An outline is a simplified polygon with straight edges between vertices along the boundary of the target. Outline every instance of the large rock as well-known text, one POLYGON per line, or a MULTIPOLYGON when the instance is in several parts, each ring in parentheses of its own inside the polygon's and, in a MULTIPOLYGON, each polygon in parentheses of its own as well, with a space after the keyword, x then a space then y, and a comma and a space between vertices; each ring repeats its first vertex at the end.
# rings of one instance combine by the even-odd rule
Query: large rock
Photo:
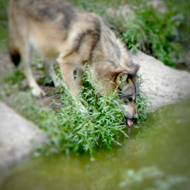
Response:
POLYGON ((143 53, 139 51, 138 52, 138 53, 131 55, 131 57, 134 63, 138 64, 141 66, 139 72, 140 76, 141 75, 144 82, 142 84, 142 91, 149 95, 151 104, 149 104, 149 110, 154 110, 162 106, 178 102, 187 97, 190 96, 190 73, 186 71, 182 71, 169 67, 165 65, 161 62, 154 58, 143 53))
POLYGON ((36 143, 40 143, 46 140, 47 136, 37 127, 32 123, 22 117, 6 105, 4 103, 0 102, 0 171, 16 162, 20 161, 23 158, 34 150, 35 146, 36 143))

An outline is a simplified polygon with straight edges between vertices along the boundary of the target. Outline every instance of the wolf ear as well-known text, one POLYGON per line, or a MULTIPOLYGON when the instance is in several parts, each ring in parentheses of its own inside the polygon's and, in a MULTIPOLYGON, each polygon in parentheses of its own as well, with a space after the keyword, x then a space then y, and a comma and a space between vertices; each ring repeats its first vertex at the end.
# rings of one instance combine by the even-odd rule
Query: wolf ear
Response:
POLYGON ((122 82, 126 82, 128 77, 128 74, 126 73, 119 73, 121 74, 117 75, 116 79, 116 83, 117 85, 121 83, 122 82))
POLYGON ((114 71, 113 73, 116 77, 115 79, 115 83, 118 85, 122 83, 120 82, 126 82, 127 84, 127 79, 130 78, 137 76, 137 73, 140 67, 141 66, 137 64, 137 66, 136 64, 133 68, 132 67, 130 71, 126 71, 125 69, 125 71, 121 70, 114 71))

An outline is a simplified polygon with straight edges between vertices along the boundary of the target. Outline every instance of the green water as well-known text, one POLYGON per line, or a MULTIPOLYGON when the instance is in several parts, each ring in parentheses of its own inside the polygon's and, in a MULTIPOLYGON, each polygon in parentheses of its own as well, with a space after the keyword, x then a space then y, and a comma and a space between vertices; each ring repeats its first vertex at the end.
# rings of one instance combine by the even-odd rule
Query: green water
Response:
POLYGON ((153 113, 149 114, 147 122, 141 125, 139 129, 133 129, 132 134, 124 147, 120 148, 115 148, 114 151, 103 150, 99 151, 93 162, 87 155, 64 157, 46 157, 34 158, 19 164, 10 169, 7 176, 0 185, 0 190, 76 190, 108 190, 126 189, 166 190, 170 189, 175 190, 190 190, 190 103, 190 99, 181 103, 164 107, 153 113))

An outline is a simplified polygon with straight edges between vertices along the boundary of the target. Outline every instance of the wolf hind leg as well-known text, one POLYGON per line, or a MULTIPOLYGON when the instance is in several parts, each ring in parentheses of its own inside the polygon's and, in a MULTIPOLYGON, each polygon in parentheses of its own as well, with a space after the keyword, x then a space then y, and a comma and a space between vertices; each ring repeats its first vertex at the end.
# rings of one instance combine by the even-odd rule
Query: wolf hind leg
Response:
POLYGON ((51 78, 53 82, 55 87, 59 86, 60 84, 61 86, 61 80, 60 79, 56 74, 53 67, 53 61, 51 60, 46 60, 45 63, 45 68, 46 72, 51 78))
POLYGON ((20 43, 20 48, 21 56, 23 60, 24 66, 24 71, 27 81, 29 85, 32 90, 32 94, 37 97, 45 96, 46 94, 39 86, 36 81, 32 73, 31 64, 31 57, 32 49, 29 43, 28 44, 26 40, 24 42, 20 43))

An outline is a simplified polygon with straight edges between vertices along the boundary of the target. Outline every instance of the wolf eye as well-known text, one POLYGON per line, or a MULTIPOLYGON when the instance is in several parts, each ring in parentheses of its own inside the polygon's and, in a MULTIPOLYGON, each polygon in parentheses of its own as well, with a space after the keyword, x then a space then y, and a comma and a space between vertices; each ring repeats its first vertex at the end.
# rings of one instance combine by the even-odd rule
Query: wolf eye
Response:
POLYGON ((129 102, 128 98, 127 100, 126 98, 123 102, 123 103, 128 104, 129 102))

